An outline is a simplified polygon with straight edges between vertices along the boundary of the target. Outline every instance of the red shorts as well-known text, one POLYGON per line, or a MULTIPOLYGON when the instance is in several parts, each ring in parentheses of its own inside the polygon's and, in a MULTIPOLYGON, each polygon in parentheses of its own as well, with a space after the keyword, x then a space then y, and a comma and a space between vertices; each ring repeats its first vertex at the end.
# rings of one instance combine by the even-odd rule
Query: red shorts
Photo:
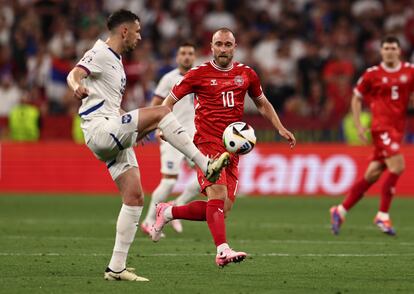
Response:
MULTIPOLYGON (((212 183, 206 179, 202 171, 197 167, 197 174, 202 193, 206 195, 205 190, 208 186, 215 184, 221 184, 227 186, 227 195, 230 200, 234 203, 238 182, 238 167, 239 157, 236 155, 231 155, 230 162, 228 166, 223 169, 219 178, 215 183, 212 183)), ((206 156, 213 157, 226 151, 223 145, 211 142, 203 143, 197 144, 198 149, 206 156)))
POLYGON ((400 154, 400 147, 403 136, 401 133, 391 129, 392 130, 378 131, 372 131, 372 138, 374 146, 374 150, 372 155, 371 160, 384 161, 384 159, 388 158, 395 155, 400 154))

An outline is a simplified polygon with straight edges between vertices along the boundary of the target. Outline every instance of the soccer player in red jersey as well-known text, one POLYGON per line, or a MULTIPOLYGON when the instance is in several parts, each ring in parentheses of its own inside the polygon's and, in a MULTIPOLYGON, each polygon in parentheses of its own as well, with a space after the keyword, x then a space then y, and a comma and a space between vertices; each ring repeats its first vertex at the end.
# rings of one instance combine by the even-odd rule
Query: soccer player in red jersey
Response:
POLYGON ((335 206, 330 209, 332 232, 338 234, 347 212, 362 198, 364 194, 379 178, 384 171, 389 170, 382 187, 380 206, 374 222, 381 231, 389 235, 396 235, 389 214, 389 210, 394 193, 396 184, 405 167, 403 156, 400 151, 400 145, 403 138, 407 110, 409 103, 410 97, 414 89, 414 65, 400 60, 401 50, 399 42, 397 38, 390 36, 382 40, 380 50, 382 61, 379 65, 368 68, 358 82, 354 90, 351 105, 354 120, 360 139, 366 142, 366 130, 360 122, 362 99, 369 105, 372 115, 371 131, 374 148, 370 162, 366 170, 364 177, 355 182, 342 204, 335 206))
MULTIPOLYGON (((242 119, 245 95, 246 91, 253 100, 261 114, 269 120, 282 137, 289 141, 292 148, 296 142, 294 135, 283 126, 274 109, 262 91, 259 78, 253 69, 243 64, 232 61, 236 45, 234 34, 231 30, 224 28, 213 33, 211 48, 214 59, 190 70, 173 88, 163 104, 172 108, 174 104, 187 94, 195 93, 195 120, 196 132, 194 138, 195 145, 206 155, 213 157, 225 151, 222 141, 222 135, 224 130, 229 124, 242 119)), ((158 241, 164 225, 173 219, 182 219, 200 221, 206 221, 217 248, 216 264, 221 267, 231 262, 240 262, 246 257, 246 253, 233 251, 227 243, 224 216, 230 211, 234 203, 238 180, 238 165, 239 157, 233 154, 227 167, 223 170, 219 179, 216 183, 211 183, 198 170, 198 179, 203 193, 207 195, 208 201, 194 201, 182 206, 173 206, 161 202, 157 207, 157 218, 152 231, 152 240, 158 241)))

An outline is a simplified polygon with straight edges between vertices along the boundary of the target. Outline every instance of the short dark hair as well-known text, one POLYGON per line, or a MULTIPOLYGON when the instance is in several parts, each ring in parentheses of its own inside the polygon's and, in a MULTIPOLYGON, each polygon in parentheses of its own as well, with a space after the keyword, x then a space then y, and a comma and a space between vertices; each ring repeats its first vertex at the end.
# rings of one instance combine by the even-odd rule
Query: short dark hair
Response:
POLYGON ((119 26, 119 25, 127 22, 131 22, 140 21, 138 16, 132 12, 128 10, 122 9, 119 10, 114 12, 108 17, 107 23, 107 27, 110 31, 115 28, 119 26))
POLYGON ((178 48, 185 47, 194 47, 192 48, 196 49, 196 47, 194 43, 190 41, 184 41, 180 43, 179 42, 178 48))
POLYGON ((382 47, 384 43, 396 43, 400 48, 400 42, 398 38, 394 36, 384 36, 386 37, 382 38, 381 43, 381 47, 382 47))

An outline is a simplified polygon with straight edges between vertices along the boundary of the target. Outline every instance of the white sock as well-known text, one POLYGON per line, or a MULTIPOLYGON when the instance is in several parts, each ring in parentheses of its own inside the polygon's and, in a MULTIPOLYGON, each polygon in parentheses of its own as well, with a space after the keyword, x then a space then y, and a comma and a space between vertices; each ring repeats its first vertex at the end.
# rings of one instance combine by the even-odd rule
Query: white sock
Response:
POLYGON ((172 206, 168 207, 164 210, 164 216, 165 220, 169 221, 173 220, 172 210, 172 206))
POLYGON ((156 204, 162 202, 164 202, 171 193, 177 180, 173 178, 162 178, 159 184, 156 189, 152 192, 151 200, 146 217, 144 221, 144 223, 146 223, 150 225, 154 224, 156 219, 156 204))
POLYGON ((379 211, 377 214, 377 216, 380 220, 384 221, 388 221, 390 218, 389 213, 379 211))
POLYGON ((175 205, 179 206, 183 205, 187 203, 196 196, 200 193, 200 188, 197 177, 196 179, 195 177, 194 180, 190 182, 190 184, 186 186, 186 187, 183 193, 178 196, 174 201, 175 205))
POLYGON ((230 248, 228 244, 227 243, 223 243, 218 246, 217 247, 217 254, 219 254, 225 250, 225 249, 230 248))
POLYGON ((175 117, 173 113, 169 113, 159 122, 158 127, 162 132, 165 139, 178 150, 189 158, 205 173, 206 173, 209 158, 202 154, 196 147, 187 133, 184 129, 178 122, 175 117))
POLYGON ((116 232, 115 245, 113 250, 113 254, 108 267, 115 272, 120 272, 126 268, 126 261, 129 249, 134 239, 137 228, 143 207, 141 206, 130 206, 123 204, 120 211, 117 222, 116 228, 116 232))
POLYGON ((344 219, 347 213, 347 210, 344 208, 342 204, 341 204, 337 206, 339 214, 340 214, 344 219))

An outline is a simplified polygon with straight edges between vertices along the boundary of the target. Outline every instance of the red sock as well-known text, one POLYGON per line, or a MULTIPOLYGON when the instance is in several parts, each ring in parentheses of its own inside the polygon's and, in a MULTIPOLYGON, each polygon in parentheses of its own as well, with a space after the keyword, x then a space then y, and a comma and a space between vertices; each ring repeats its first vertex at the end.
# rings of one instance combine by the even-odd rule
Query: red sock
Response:
POLYGON ((227 243, 226 238, 226 233, 224 217, 224 200, 212 199, 207 202, 207 210, 206 208, 207 221, 209 228, 214 240, 216 247, 224 243, 227 243))
POLYGON ((362 198, 364 194, 369 188, 373 183, 370 183, 363 178, 362 178, 353 185, 350 191, 347 195, 345 199, 342 204, 344 208, 348 211, 350 209, 362 198))
POLYGON ((181 219, 197 221, 205 221, 206 219, 206 212, 207 202, 205 201, 194 201, 185 205, 172 207, 172 214, 174 219, 181 219))
POLYGON ((399 175, 393 173, 389 173, 383 184, 381 194, 380 208, 379 211, 387 213, 389 210, 392 199, 395 192, 395 187, 397 182, 399 178, 399 175))

